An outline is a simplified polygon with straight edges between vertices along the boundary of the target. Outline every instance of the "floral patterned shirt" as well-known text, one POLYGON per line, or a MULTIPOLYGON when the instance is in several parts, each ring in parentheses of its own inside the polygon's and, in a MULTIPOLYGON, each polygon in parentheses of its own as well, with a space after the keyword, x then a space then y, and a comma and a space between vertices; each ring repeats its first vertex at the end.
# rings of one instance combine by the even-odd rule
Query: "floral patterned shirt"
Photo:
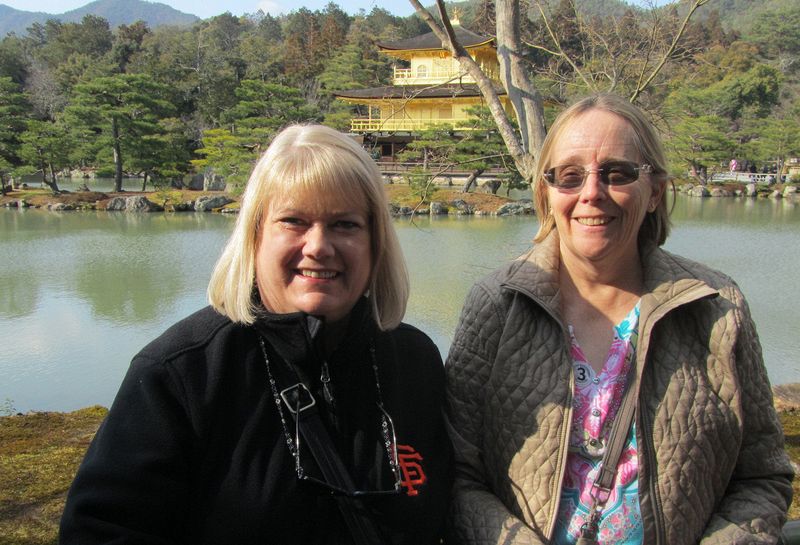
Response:
MULTIPOLYGON (((621 401, 628 370, 634 361, 638 334, 639 303, 631 311, 614 329, 614 338, 602 371, 596 374, 581 350, 570 325, 571 352, 575 382, 573 418, 567 461, 553 543, 559 545, 570 545, 577 542, 581 527, 588 518, 592 501, 590 491, 598 472, 608 437, 621 401)), ((638 495, 638 457, 634 423, 631 429, 617 467, 613 489, 602 513, 597 539, 600 544, 642 544, 643 530, 638 495)))

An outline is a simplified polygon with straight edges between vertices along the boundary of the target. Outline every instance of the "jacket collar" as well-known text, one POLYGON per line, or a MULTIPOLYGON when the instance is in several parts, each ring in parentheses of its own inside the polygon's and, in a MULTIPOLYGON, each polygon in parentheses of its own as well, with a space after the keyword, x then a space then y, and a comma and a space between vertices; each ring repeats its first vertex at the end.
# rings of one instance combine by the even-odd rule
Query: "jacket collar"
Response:
POLYGON ((645 294, 642 298, 641 311, 643 315, 658 319, 672 309, 687 303, 707 297, 716 297, 719 293, 716 277, 709 269, 670 253, 653 244, 649 244, 640 249, 643 268, 643 277, 645 294))
MULTIPOLYGON (((312 360, 321 362, 324 357, 322 346, 322 339, 325 327, 325 323, 323 319, 300 312, 285 314, 277 314, 269 312, 261 307, 253 326, 279 356, 291 365, 306 368, 312 360)), ((369 340, 374 332, 375 326, 374 321, 370 319, 370 306, 366 297, 361 297, 349 315, 347 327, 334 352, 335 356, 353 354, 369 340)))
POLYGON ((511 264, 506 277, 502 284, 504 288, 511 289, 526 295, 544 307, 554 316, 560 320, 560 301, 561 297, 558 272, 560 263, 558 238, 555 230, 545 240, 538 244, 511 264))
MULTIPOLYGON (((714 296, 718 294, 713 274, 707 269, 685 259, 674 255, 653 244, 646 244, 640 249, 643 271, 643 278, 645 294, 642 298, 642 315, 656 314, 660 316, 679 305, 705 297, 714 296)), ((537 244, 529 251, 512 264, 502 285, 507 288, 523 293, 546 308, 554 316, 560 319, 559 252, 559 238, 555 229, 545 240, 537 244)))

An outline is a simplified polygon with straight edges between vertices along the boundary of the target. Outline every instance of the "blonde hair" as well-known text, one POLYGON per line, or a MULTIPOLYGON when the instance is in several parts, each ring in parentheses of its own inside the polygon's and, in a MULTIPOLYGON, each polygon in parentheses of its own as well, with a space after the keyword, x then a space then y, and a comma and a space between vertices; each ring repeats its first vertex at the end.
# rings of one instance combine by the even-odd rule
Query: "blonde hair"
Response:
POLYGON ((365 203, 369 219, 372 260, 368 297, 373 317, 381 330, 391 329, 399 325, 405 313, 409 292, 409 278, 399 241, 392 225, 380 172, 372 159, 352 138, 322 125, 292 125, 282 130, 275 138, 254 167, 242 198, 240 211, 233 231, 213 271, 207 290, 208 300, 215 309, 235 322, 250 324, 254 322, 258 300, 254 299, 256 247, 262 220, 272 200, 295 194, 329 195, 365 203))
MULTIPOLYGON (((540 227, 533 241, 539 242, 545 239, 555 228, 555 220, 549 209, 547 194, 547 186, 543 176, 544 172, 554 165, 550 164, 555 145, 560 137, 575 119, 592 110, 599 110, 609 112, 622 118, 632 127, 637 147, 644 163, 652 166, 651 178, 658 183, 665 183, 668 179, 666 157, 661 140, 655 128, 640 109, 622 97, 610 94, 597 94, 582 99, 559 114, 550 128, 542 146, 534 177, 533 194, 536 211, 540 219, 540 227)), ((652 242, 660 246, 665 242, 670 230, 670 212, 667 202, 667 194, 665 190, 655 210, 647 213, 639 230, 639 243, 652 242)))

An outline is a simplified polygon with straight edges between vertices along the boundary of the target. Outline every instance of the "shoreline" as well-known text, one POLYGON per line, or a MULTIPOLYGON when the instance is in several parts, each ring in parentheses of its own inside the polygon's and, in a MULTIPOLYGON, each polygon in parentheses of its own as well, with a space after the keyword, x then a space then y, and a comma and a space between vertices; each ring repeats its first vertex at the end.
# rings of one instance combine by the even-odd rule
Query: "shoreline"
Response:
MULTIPOLYGON (((17 189, 0 196, 0 207, 23 209, 33 208, 58 212, 69 211, 91 211, 164 212, 175 213, 196 211, 229 214, 238 214, 240 197, 223 191, 167 190, 155 191, 89 192, 65 192, 55 195, 48 189, 17 189)), ((529 201, 519 201, 506 197, 480 191, 465 193, 453 187, 435 187, 424 202, 416 195, 408 185, 388 184, 385 187, 392 214, 396 216, 423 215, 479 215, 486 216, 532 214, 533 208, 529 201)))
MULTIPOLYGON (((54 195, 49 189, 39 188, 12 189, 0 197, 0 206, 19 209, 32 208, 60 211, 84 210, 88 211, 163 212, 187 212, 194 211, 236 214, 239 209, 239 196, 223 191, 203 191, 183 189, 169 189, 145 191, 102 192, 94 191, 67 191, 54 195)), ((431 215, 466 215, 487 216, 534 215, 532 202, 527 199, 518 200, 491 193, 482 187, 465 194, 456 186, 434 185, 423 201, 407 184, 385 184, 392 216, 431 215)), ((735 198, 745 203, 756 199, 771 200, 785 200, 792 203, 800 202, 800 186, 791 183, 767 185, 746 184, 739 182, 701 185, 680 179, 675 186, 675 193, 697 198, 735 198)))

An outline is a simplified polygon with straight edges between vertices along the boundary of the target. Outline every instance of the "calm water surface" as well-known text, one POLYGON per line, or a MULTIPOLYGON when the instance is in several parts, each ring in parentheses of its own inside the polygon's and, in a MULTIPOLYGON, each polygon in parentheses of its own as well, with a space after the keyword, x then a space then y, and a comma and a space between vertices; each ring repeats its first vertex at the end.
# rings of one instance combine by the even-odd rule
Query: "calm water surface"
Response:
MULTIPOLYGON (((109 405, 133 354, 168 326, 205 304, 205 286, 215 261, 232 228, 234 218, 212 214, 135 214, 0 209, 0 403, 21 410, 70 410, 93 404, 109 405)), ((784 202, 725 199, 691 199, 679 197, 674 214, 675 228, 666 248, 724 271, 737 279, 750 303, 759 331, 771 380, 775 383, 800 382, 797 327, 800 299, 794 278, 800 267, 800 206, 784 202)), ((537 226, 535 218, 437 218, 395 222, 412 275, 412 295, 406 320, 427 331, 446 355, 465 294, 475 280, 526 250, 537 226)))

